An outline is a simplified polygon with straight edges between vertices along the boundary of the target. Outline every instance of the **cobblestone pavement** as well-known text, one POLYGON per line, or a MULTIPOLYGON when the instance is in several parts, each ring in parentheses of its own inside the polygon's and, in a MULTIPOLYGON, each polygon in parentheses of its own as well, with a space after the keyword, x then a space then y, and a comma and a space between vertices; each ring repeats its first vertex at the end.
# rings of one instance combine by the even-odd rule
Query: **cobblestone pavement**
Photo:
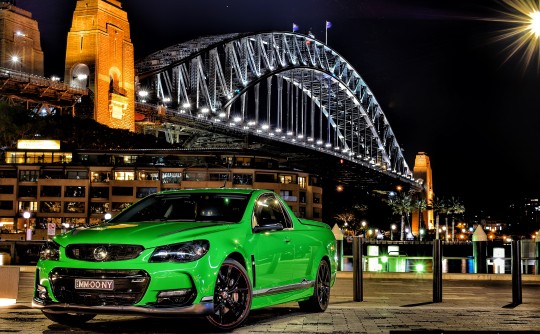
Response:
MULTIPOLYGON (((371 275, 363 281, 363 302, 353 302, 351 275, 340 274, 334 287, 329 308, 325 313, 301 313, 295 303, 253 311, 245 324, 233 333, 366 333, 429 332, 489 332, 493 333, 510 332, 540 332, 540 281, 523 281, 522 304, 512 306, 512 280, 443 280, 443 303, 432 303, 432 280, 410 276, 406 278, 393 278, 371 275)), ((30 308, 32 273, 21 273, 18 302, 15 306, 0 308, 0 333, 207 333, 213 331, 202 318, 148 318, 132 316, 99 315, 93 320, 81 327, 70 327, 56 324, 45 318, 40 311, 30 308)))

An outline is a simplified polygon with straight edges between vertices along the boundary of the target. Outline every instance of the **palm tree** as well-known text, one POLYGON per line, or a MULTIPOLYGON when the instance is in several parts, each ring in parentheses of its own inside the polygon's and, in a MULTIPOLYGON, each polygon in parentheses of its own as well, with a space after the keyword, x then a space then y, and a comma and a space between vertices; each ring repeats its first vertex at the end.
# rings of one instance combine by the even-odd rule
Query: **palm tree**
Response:
POLYGON ((435 227, 436 231, 436 235, 435 239, 439 239, 439 214, 443 214, 446 210, 446 205, 445 201, 439 198, 435 197, 432 202, 431 205, 432 209, 435 211, 436 215, 435 219, 436 221, 436 225, 435 227))
MULTIPOLYGON (((423 230, 422 229, 422 219, 423 217, 422 213, 426 211, 427 207, 427 203, 425 199, 424 198, 420 198, 414 203, 415 209, 419 209, 418 210, 419 231, 423 230)), ((422 234, 420 231, 420 239, 421 241, 422 235, 422 234)))
POLYGON ((393 197, 389 200, 389 204, 394 214, 399 214, 401 217, 401 221, 400 240, 403 240, 404 238, 405 216, 409 214, 412 210, 412 201, 410 196, 406 194, 400 194, 399 196, 393 197))
POLYGON ((459 199, 452 197, 448 203, 448 213, 450 213, 452 217, 452 227, 451 240, 454 241, 455 223, 455 214, 461 214, 465 212, 465 208, 464 206, 459 199))

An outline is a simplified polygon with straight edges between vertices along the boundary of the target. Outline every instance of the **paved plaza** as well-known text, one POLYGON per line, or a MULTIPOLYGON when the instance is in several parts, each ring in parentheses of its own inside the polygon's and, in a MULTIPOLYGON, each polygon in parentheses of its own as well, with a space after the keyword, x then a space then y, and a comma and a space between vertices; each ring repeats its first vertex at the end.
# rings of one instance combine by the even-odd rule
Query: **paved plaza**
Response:
MULTIPOLYGON (((331 304, 326 312, 314 314, 300 312, 295 303, 253 311, 244 326, 237 329, 233 333, 386 333, 415 332, 460 333, 480 332, 487 333, 540 332, 540 277, 529 275, 523 277, 522 301, 521 305, 512 305, 512 283, 510 275, 445 275, 443 281, 443 303, 432 303, 432 282, 429 275, 401 274, 381 274, 365 273, 363 283, 363 302, 354 302, 352 288, 353 284, 351 272, 338 273, 338 279, 332 290, 331 304)), ((30 307, 33 273, 29 270, 21 273, 18 302, 15 306, 0 308, 0 333, 205 333, 213 331, 203 319, 191 318, 170 319, 129 316, 100 315, 80 328, 55 324, 30 307)))

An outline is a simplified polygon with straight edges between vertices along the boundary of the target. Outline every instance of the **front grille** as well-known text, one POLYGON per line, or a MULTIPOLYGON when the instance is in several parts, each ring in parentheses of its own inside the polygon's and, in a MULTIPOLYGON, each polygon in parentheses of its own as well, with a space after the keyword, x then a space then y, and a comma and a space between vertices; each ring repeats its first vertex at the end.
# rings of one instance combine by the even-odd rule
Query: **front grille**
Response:
POLYGON ((70 258, 84 261, 97 262, 103 262, 127 260, 137 258, 144 249, 144 247, 137 245, 109 244, 74 244, 66 247, 66 254, 68 258, 70 258))
POLYGON ((81 269, 57 268, 50 272, 50 279, 54 296, 58 301, 66 303, 89 306, 120 306, 133 305, 140 301, 146 291, 150 280, 150 276, 146 271, 140 270, 99 270, 81 269), (89 288, 75 288, 75 283, 76 279, 81 279, 98 280, 102 282, 111 282, 114 286, 113 290, 100 289, 93 286, 89 288))

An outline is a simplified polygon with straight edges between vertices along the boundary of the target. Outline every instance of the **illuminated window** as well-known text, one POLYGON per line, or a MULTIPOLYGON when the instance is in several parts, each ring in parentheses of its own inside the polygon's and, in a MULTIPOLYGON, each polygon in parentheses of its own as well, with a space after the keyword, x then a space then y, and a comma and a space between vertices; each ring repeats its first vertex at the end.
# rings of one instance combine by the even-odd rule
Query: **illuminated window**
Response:
POLYGON ((42 201, 40 205, 40 212, 45 213, 60 213, 61 211, 61 202, 57 201, 42 201))
POLYGON ((104 172, 91 172, 91 181, 97 183, 104 183, 109 182, 110 178, 110 172, 102 171, 104 172))
POLYGON ((159 180, 159 172, 157 171, 138 171, 137 174, 137 179, 140 180, 159 180))
POLYGON ((296 175, 287 175, 283 174, 279 176, 280 183, 285 184, 292 184, 296 183, 297 179, 296 175))
POLYGON ((297 196, 294 196, 294 192, 291 190, 280 190, 280 195, 283 199, 283 200, 291 202, 295 202, 298 200, 297 196))
POLYGON ((184 173, 184 181, 206 181, 207 179, 207 174, 206 172, 202 172, 190 171, 184 173))
POLYGON ((307 186, 306 182, 306 178, 304 177, 298 177, 298 183, 300 187, 300 188, 305 189, 307 186))
POLYGON ((137 156, 124 156, 123 159, 124 163, 127 164, 132 164, 136 163, 137 159, 137 156))
POLYGON ((162 183, 164 184, 168 184, 173 183, 177 184, 181 182, 182 175, 181 173, 173 172, 164 172, 166 173, 162 173, 162 183))
POLYGON ((112 212, 118 212, 123 210, 131 205, 131 203, 129 202, 113 202, 112 205, 112 212))
POLYGON ((104 214, 110 211, 110 206, 108 202, 104 202, 106 203, 91 203, 90 206, 90 213, 93 214, 104 214))
POLYGON ((134 180, 135 174, 133 171, 115 171, 114 174, 114 179, 120 181, 129 181, 134 180))
POLYGON ((84 213, 85 211, 85 203, 83 202, 67 202, 65 203, 64 212, 67 213, 84 213))
POLYGON ((32 212, 37 212, 38 202, 36 201, 21 201, 19 202, 18 211, 21 212, 27 211, 32 212))
POLYGON ((251 158, 245 157, 237 157, 236 160, 236 166, 248 167, 251 166, 251 158))

